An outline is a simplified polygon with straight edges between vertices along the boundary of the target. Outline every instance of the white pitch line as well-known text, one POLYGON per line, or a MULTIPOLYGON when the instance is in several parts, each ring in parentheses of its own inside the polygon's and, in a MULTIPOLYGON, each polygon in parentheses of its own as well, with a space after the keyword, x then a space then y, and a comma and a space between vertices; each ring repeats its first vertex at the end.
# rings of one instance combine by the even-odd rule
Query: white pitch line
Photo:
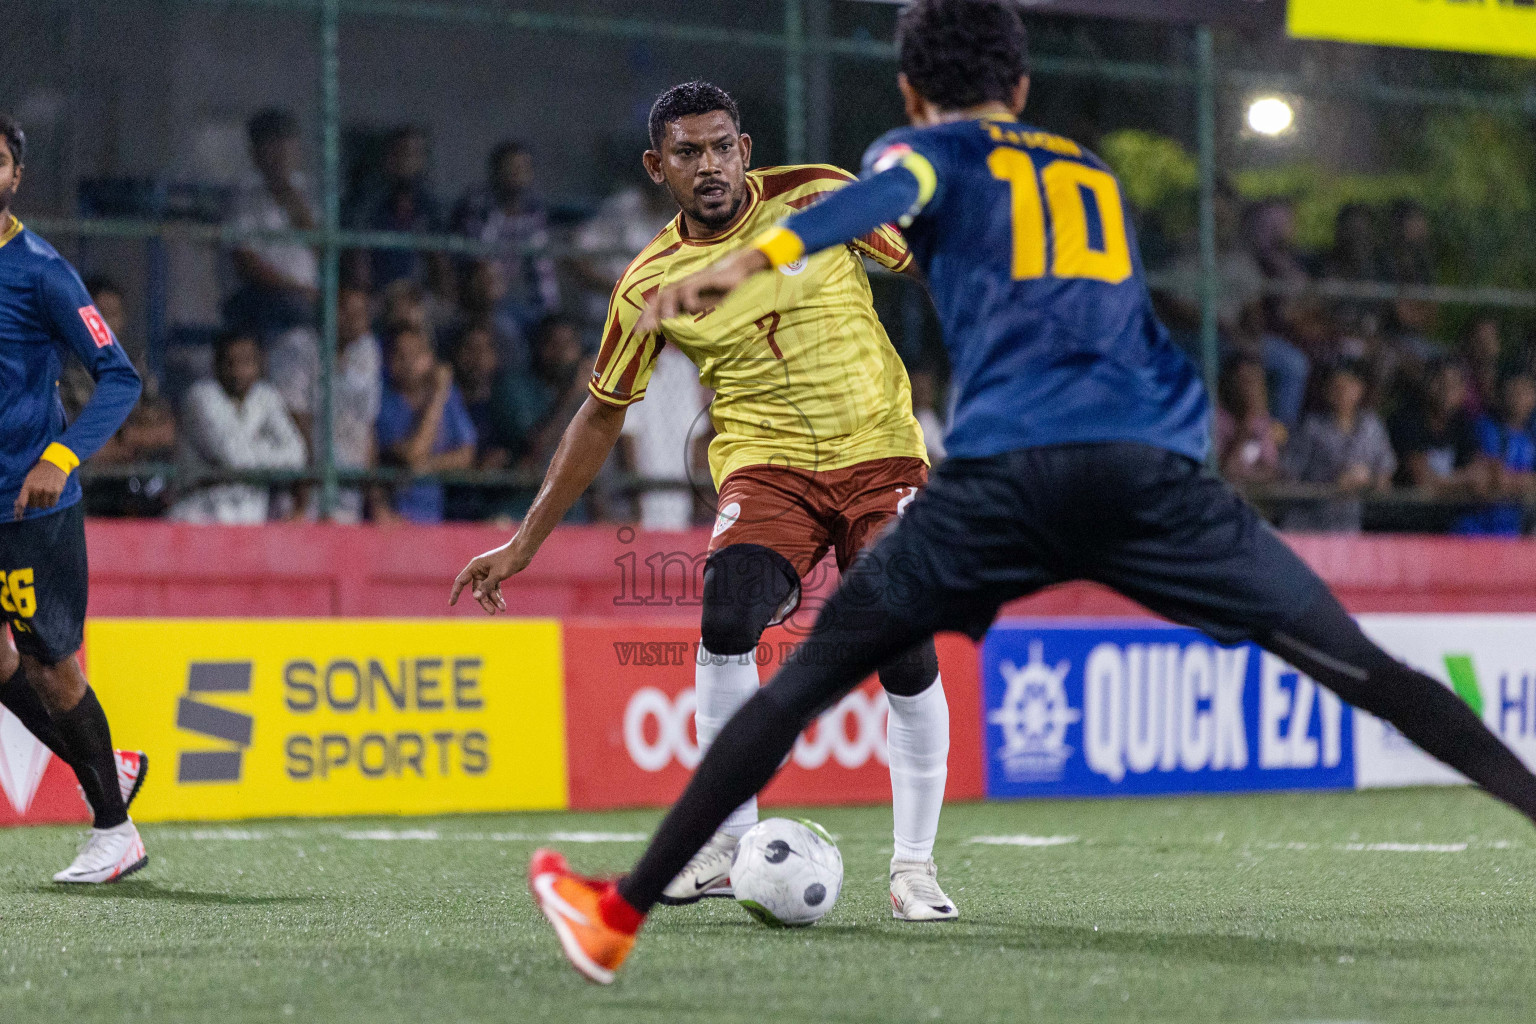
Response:
POLYGON ((342 832, 342 838, 360 841, 477 841, 504 842, 554 842, 580 844, 642 842, 649 838, 648 834, 636 832, 564 831, 537 833, 500 832, 494 833, 441 833, 435 830, 406 830, 373 829, 342 832))
POLYGON ((367 830, 342 832, 342 837, 351 840, 382 841, 436 841, 442 838, 441 834, 435 830, 412 830, 371 829, 367 830))
POLYGON ((1469 843, 1437 844, 1387 843, 1360 844, 1356 843, 1343 845, 1341 849, 1347 852, 1387 852, 1410 853, 1458 853, 1468 850, 1469 843))
POLYGON ((1039 836, 1021 834, 1014 835, 974 836, 967 840, 967 844, 1027 847, 1034 848, 1060 846, 1078 842, 1078 837, 1061 835, 1039 836))
POLYGON ((433 842, 546 842, 575 844, 636 843, 648 840, 650 834, 641 832, 575 831, 554 831, 546 833, 520 832, 444 832, 434 829, 361 829, 343 830, 325 829, 319 833, 291 828, 264 829, 217 828, 155 830, 156 838, 203 842, 300 840, 314 838, 325 839, 337 836, 347 840, 381 842, 404 841, 433 842))
POLYGON ((606 843, 610 842, 621 843, 644 842, 650 838, 649 834, 637 832, 613 832, 575 831, 573 832, 551 832, 548 837, 550 841, 576 843, 606 843))

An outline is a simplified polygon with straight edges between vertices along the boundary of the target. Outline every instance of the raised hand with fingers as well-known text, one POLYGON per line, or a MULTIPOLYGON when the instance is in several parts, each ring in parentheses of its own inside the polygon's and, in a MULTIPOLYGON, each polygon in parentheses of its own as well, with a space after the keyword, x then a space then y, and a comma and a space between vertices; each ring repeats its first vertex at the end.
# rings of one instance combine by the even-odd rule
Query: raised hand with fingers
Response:
POLYGON ((503 545, 474 557, 455 579, 450 596, 450 604, 455 606, 461 593, 467 585, 473 597, 487 613, 493 615, 500 611, 506 611, 506 602, 500 590, 501 582, 520 572, 529 564, 531 557, 517 550, 515 538, 503 545))

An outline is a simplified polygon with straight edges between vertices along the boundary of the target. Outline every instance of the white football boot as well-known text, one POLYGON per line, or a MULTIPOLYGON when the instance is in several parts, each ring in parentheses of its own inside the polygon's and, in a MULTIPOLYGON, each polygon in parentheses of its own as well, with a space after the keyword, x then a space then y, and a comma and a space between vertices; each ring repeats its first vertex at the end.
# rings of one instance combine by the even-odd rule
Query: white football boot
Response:
MULTIPOLYGON (((144 752, 136 751, 114 750, 114 758, 121 795, 125 808, 129 808, 141 789, 147 772, 148 758, 144 752)), ((83 789, 77 784, 77 790, 88 807, 90 803, 83 789)))
POLYGON ((716 833, 687 864, 682 871, 666 888, 660 898, 660 903, 671 906, 686 905, 707 897, 734 897, 734 892, 730 884, 730 873, 739 838, 722 831, 716 833))
POLYGON ((130 806, 142 787, 148 769, 148 759, 146 754, 140 751, 115 750, 114 754, 121 794, 125 807, 130 806))
POLYGON ((131 820, 110 829, 92 829, 89 838, 82 846, 77 857, 69 867, 53 876, 53 881, 61 883, 83 883, 98 884, 118 881, 139 870, 147 864, 148 858, 140 835, 131 820))
POLYGON ((890 872, 890 888, 894 919, 919 922, 953 920, 959 918, 958 909, 938 884, 936 863, 930 858, 924 861, 892 860, 890 872))

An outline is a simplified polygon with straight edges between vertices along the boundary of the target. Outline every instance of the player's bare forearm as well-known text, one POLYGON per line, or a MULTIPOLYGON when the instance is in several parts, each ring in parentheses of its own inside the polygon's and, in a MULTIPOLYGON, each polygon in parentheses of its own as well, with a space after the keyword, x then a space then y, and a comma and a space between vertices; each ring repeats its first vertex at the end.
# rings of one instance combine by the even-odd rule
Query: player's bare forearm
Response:
POLYGON ((747 248, 739 251, 698 272, 660 290, 653 298, 637 325, 637 331, 648 332, 658 330, 662 321, 686 313, 698 313, 717 305, 755 273, 770 269, 770 261, 763 252, 755 248, 747 248))
POLYGON ((621 433, 626 409, 609 405, 589 396, 565 431, 541 486, 517 534, 504 545, 475 557, 455 579, 449 602, 455 605, 464 587, 469 587, 474 598, 490 615, 506 607, 498 586, 501 582, 526 568, 541 545, 597 475, 621 433))
POLYGON ((544 480, 514 541, 514 546, 526 549, 529 559, 595 478, 611 451, 622 431, 626 410, 600 401, 589 395, 562 436, 544 480))

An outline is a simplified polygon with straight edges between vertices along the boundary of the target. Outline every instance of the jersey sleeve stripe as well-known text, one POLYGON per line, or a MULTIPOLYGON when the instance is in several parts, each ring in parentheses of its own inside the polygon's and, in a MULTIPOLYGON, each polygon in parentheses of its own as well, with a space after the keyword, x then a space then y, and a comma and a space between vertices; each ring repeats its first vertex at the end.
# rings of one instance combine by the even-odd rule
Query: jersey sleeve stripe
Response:
POLYGON ((614 355, 619 345, 622 332, 622 325, 617 317, 611 317, 611 326, 601 345, 600 350, 594 369, 594 379, 600 378, 606 370, 614 355))
POLYGON ((838 168, 828 165, 810 165, 777 169, 769 169, 762 172, 762 199, 767 200, 774 199, 802 186, 819 181, 833 181, 844 183, 855 180, 854 176, 838 168))
POLYGON ((624 394, 629 394, 637 376, 643 368, 649 366, 659 353, 662 342, 659 337, 652 337, 638 345, 634 354, 627 364, 618 382, 617 391, 624 394))
POLYGON ((619 391, 617 381, 637 353, 643 349, 644 339, 636 336, 632 331, 623 336, 622 340, 614 344, 609 359, 600 374, 594 370, 594 378, 608 390, 619 391))
POLYGON ((611 407, 624 408, 641 400, 645 394, 643 390, 638 394, 627 396, 620 396, 603 390, 596 381, 591 381, 588 386, 589 393, 600 402, 611 407))
POLYGON ((907 247, 895 245, 885 234, 883 230, 878 230, 858 240, 869 248, 891 260, 903 260, 908 254, 907 247))

